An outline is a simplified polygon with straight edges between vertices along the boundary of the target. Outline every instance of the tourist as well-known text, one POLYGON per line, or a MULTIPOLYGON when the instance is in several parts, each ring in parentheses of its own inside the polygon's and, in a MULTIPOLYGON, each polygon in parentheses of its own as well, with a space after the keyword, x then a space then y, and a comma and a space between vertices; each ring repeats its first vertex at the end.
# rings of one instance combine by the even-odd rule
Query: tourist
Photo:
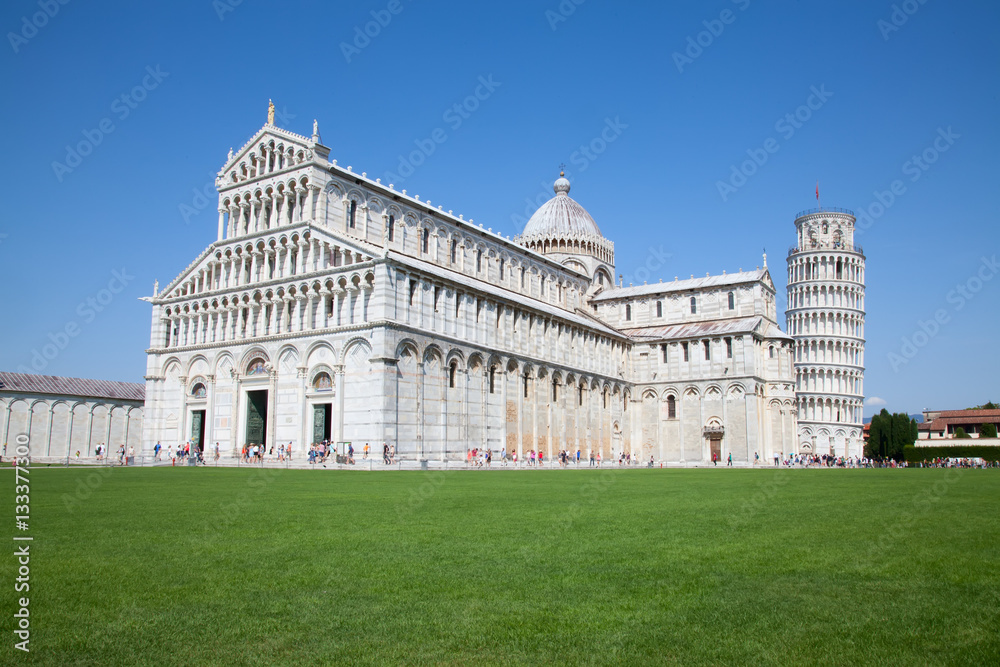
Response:
POLYGON ((158 441, 154 447, 154 460, 160 460, 161 449, 161 445, 159 441, 158 441))
POLYGON ((754 465, 756 466, 759 462, 759 455, 756 451, 754 454, 754 465))
POLYGON ((727 467, 732 467, 733 463, 732 460, 732 456, 731 452, 728 454, 727 467))
POLYGON ((173 445, 168 446, 168 455, 171 461, 172 466, 176 465, 176 454, 173 445))
POLYGON ((367 460, 369 452, 369 443, 366 442, 364 446, 363 453, 363 459, 367 460))
POLYGON ((713 451, 711 457, 711 461, 712 459, 713 466, 717 466, 718 455, 717 453, 713 451))

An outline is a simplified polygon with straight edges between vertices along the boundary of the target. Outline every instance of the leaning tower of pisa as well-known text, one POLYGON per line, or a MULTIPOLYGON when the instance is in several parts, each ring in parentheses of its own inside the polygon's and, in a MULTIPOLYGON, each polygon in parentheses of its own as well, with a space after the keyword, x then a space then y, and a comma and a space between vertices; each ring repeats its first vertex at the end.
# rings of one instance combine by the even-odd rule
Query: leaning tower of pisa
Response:
POLYGON ((855 218, 853 212, 840 209, 823 208, 804 211, 796 216, 797 244, 788 253, 787 330, 795 339, 795 369, 798 410, 798 453, 833 454, 839 456, 861 456, 863 452, 863 404, 865 293, 865 257, 861 247, 854 244, 855 218))

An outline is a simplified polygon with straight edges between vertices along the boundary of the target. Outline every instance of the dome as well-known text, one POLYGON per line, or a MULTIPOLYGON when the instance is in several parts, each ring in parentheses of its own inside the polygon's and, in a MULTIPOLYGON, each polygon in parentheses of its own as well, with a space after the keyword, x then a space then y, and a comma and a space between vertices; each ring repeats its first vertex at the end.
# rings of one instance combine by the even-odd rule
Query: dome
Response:
POLYGON ((521 236, 528 237, 538 235, 602 235, 595 221, 581 205, 567 195, 570 190, 570 183, 561 172, 559 179, 554 184, 555 196, 543 205, 533 214, 523 231, 521 236))

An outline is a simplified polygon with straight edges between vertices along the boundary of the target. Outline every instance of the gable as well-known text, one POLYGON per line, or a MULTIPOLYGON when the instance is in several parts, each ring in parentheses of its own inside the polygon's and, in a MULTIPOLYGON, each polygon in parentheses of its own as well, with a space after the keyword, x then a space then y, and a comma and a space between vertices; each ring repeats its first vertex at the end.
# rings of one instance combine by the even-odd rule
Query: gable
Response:
POLYGON ((222 188, 253 178, 260 177, 257 167, 264 159, 271 160, 276 155, 297 155, 303 160, 313 158, 314 149, 322 148, 309 138, 272 125, 265 125, 237 151, 227 159, 219 174, 218 186, 222 188))
MULTIPOLYGON (((278 281, 293 277, 273 278, 248 285, 243 283, 237 286, 215 288, 205 287, 203 281, 213 276, 220 259, 227 263, 232 256, 249 257, 253 249, 279 251, 279 258, 283 257, 282 252, 290 249, 297 250, 297 245, 307 233, 312 240, 319 240, 361 259, 351 263, 357 263, 382 254, 381 249, 366 242, 340 234, 327 228, 314 226, 308 223, 301 223, 297 225, 280 227, 253 235, 215 242, 209 246, 179 275, 154 297, 154 304, 211 292, 234 291, 265 282, 278 281)), ((322 271, 333 272, 342 267, 328 267, 322 271)), ((296 274, 304 275, 313 271, 296 274)))

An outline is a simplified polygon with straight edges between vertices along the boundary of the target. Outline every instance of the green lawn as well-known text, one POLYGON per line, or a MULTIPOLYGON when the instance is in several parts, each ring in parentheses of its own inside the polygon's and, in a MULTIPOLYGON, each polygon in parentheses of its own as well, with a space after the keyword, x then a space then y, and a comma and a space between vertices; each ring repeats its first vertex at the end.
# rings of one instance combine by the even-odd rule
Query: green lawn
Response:
MULTIPOLYGON (((577 664, 1000 664, 1000 475, 997 471, 889 470, 683 470, 391 473, 170 468, 95 470, 34 468, 31 474, 31 655, 12 650, 15 558, 0 558, 0 580, 7 591, 0 663, 77 664, 577 664)), ((13 529, 13 472, 4 469, 2 506, 13 529)))

